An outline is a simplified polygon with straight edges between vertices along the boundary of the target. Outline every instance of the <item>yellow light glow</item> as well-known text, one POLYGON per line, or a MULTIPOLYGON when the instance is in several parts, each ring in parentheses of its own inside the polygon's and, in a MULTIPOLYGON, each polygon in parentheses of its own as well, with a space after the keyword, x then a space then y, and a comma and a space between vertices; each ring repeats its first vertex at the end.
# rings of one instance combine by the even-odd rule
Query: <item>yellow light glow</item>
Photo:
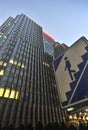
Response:
POLYGON ((19 95, 18 91, 13 90, 12 89, 10 93, 10 91, 11 90, 7 88, 5 91, 5 94, 4 91, 4 87, 3 89, 1 86, 0 91, 0 97, 3 97, 1 96, 5 97, 5 98, 18 99, 19 95), (4 96, 3 96, 3 92, 4 94, 4 96), (10 94, 10 97, 9 95, 10 94))
POLYGON ((74 115, 74 119, 77 119, 76 115, 75 117, 74 115))
POLYGON ((51 66, 45 62, 43 62, 44 65, 48 67, 51 66))
POLYGON ((81 118, 82 117, 77 118, 80 120, 81 118))
POLYGON ((11 58, 9 62, 13 64, 14 62, 13 58, 12 60, 11 58))
POLYGON ((19 61, 18 66, 21 66, 21 63, 19 61))
POLYGON ((88 116, 87 115, 86 120, 88 120, 88 116))
POLYGON ((2 97, 3 96, 4 88, 0 88, 0 97, 2 97))
POLYGON ((82 115, 82 112, 78 113, 81 115, 82 115))
POLYGON ((69 118, 72 119, 72 115, 70 115, 69 118))
MULTIPOLYGON (((17 61, 12 59, 11 58, 9 62, 12 64, 17 65, 17 61)), ((18 66, 20 67, 20 65, 22 69, 23 67, 24 69, 24 64, 21 65, 21 63, 22 62, 18 62, 18 66)))
POLYGON ((2 65, 6 67, 7 65, 6 61, 5 63, 2 65))
POLYGON ((76 115, 74 115, 74 119, 77 119, 76 115))
POLYGON ((67 108, 67 111, 71 111, 75 109, 72 107, 71 108, 67 108))
POLYGON ((24 68, 24 64, 23 63, 21 67, 24 68))
POLYGON ((5 92, 4 97, 8 98, 9 97, 10 89, 6 89, 5 92))
POLYGON ((83 120, 85 120, 85 117, 83 117, 83 120))
POLYGON ((85 109, 85 111, 88 111, 88 109, 85 109))
POLYGON ((10 96, 8 97, 14 99, 15 94, 15 90, 12 90, 10 96))
POLYGON ((15 99, 18 99, 18 95, 19 96, 17 91, 16 94, 15 99))
POLYGON ((0 75, 4 75, 4 70, 0 70, 0 75))
POLYGON ((85 115, 87 115, 86 111, 84 114, 85 115))
POLYGON ((17 65, 17 61, 14 61, 14 64, 17 65))
POLYGON ((10 94, 9 98, 14 99, 18 99, 18 92, 14 90, 11 90, 11 94, 10 94), (15 94, 16 94, 16 95, 15 96, 15 94))

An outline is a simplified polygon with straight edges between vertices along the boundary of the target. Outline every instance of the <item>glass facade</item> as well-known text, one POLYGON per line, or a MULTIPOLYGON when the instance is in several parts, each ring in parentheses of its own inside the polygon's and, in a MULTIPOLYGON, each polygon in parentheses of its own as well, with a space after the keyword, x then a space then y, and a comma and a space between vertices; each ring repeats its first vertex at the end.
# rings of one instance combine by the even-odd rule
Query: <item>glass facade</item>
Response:
POLYGON ((40 26, 36 23, 23 14, 19 15, 18 14, 15 18, 9 17, 3 24, 0 28, 0 121, 2 126, 6 126, 9 124, 11 124, 17 127, 21 124, 27 125, 28 123, 32 123, 34 127, 37 122, 40 121, 45 125, 51 122, 59 122, 62 120, 60 117, 61 112, 57 90, 55 79, 52 64, 52 62, 55 56, 54 51, 54 47, 55 41, 49 40, 51 39, 44 35, 42 31, 42 27, 40 26))
POLYGON ((44 63, 45 69, 44 68, 45 76, 44 74, 46 82, 47 83, 46 88, 47 88, 46 92, 48 96, 47 97, 49 97, 49 100, 48 99, 48 98, 45 100, 49 101, 47 103, 47 107, 49 108, 49 110, 48 112, 50 113, 49 118, 50 116, 50 119, 48 123, 51 122, 56 122, 61 123, 66 114, 65 113, 61 108, 60 105, 59 97, 56 84, 54 73, 53 68, 53 63, 52 63, 54 59, 58 56, 63 52, 64 52, 66 48, 63 48, 59 43, 55 42, 55 41, 52 37, 47 34, 43 32, 43 36, 44 52, 44 61, 45 65, 44 63))

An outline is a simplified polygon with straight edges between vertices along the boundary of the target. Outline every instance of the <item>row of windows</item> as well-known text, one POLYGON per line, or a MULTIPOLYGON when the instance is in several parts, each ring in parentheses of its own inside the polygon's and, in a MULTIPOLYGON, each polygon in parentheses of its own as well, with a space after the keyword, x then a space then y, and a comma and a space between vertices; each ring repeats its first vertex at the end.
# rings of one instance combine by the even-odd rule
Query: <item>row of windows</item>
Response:
POLYGON ((5 98, 18 99, 19 95, 18 92, 17 92, 14 90, 9 91, 11 90, 8 88, 5 90, 4 88, 0 87, 0 97, 4 96, 3 97, 5 98))
MULTIPOLYGON (((12 71, 10 72, 10 78, 8 80, 9 85, 11 83, 11 84, 17 84, 18 74, 21 73, 22 76, 22 72, 19 71, 17 69, 16 70, 14 68, 12 68, 12 71), (12 77, 11 72, 13 72, 13 69, 14 69, 14 72, 16 73, 14 74, 12 77), (15 79, 13 80, 13 79, 15 79), (16 74, 16 75, 15 74, 16 74), (17 77, 17 78, 16 78, 17 77)), ((33 82, 33 86, 35 86, 34 88, 31 89, 36 89, 36 92, 40 91, 40 88, 37 90, 37 88, 35 88, 37 84, 34 84, 34 83, 36 83, 36 78, 35 78, 37 75, 34 74, 36 73, 36 70, 35 73, 34 73, 34 70, 32 69, 32 72, 31 72, 31 77, 30 77, 32 81, 31 81, 28 79, 28 82, 30 82, 30 85, 29 85, 31 87, 33 82), (32 75, 34 75, 32 76, 32 75)), ((22 84, 24 83, 24 87, 25 87, 26 73, 24 73, 25 75, 24 76, 25 77, 25 80, 22 81, 22 79, 24 79, 24 78, 21 78, 21 75, 18 81, 18 86, 21 87, 22 84), (21 78, 21 79, 20 79, 21 78)), ((4 76, 3 80, 5 83, 6 77, 8 77, 8 73, 5 74, 6 75, 6 77, 4 76), (7 75, 6 74, 7 74, 7 75)), ((51 93, 51 91, 49 89, 47 89, 47 93, 51 93), (50 91, 50 92, 49 91, 50 91)), ((39 78, 38 82, 41 82, 42 87, 44 86, 42 85, 43 84, 39 78)), ((38 74, 38 77, 40 77, 40 74, 38 74)), ((11 70, 9 69, 8 72, 11 70)), ((33 96, 33 93, 32 93, 32 96, 33 96)), ((32 67, 33 69, 34 67, 32 67)), ((38 86, 40 86, 39 84, 38 86)), ((43 93, 43 91, 41 91, 43 93)), ((45 86, 48 87, 48 86, 45 86)), ((33 91, 35 91, 33 90, 33 91)), ((42 97, 42 95, 41 96, 42 97)), ((33 60, 33 59, 32 59, 33 60)), ((32 65, 33 65, 33 64, 32 65)), ((41 77, 42 78, 42 77, 41 77)), ((50 82, 51 82, 51 81, 50 82)), ((37 93, 36 93, 37 94, 37 93)), ((39 96, 39 95, 38 95, 39 96)), ((52 95, 51 95, 52 96, 52 95)), ((32 99, 32 98, 31 98, 32 99)), ((40 100, 40 99, 39 100, 40 100)), ((50 101, 50 100, 49 101, 50 101)))

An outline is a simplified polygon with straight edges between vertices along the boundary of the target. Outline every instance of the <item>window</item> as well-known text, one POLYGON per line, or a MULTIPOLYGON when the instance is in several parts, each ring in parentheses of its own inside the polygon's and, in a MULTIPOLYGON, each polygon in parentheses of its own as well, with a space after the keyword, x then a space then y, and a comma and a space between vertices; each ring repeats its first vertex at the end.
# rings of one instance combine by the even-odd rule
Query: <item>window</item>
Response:
POLYGON ((10 94, 9 98, 14 98, 15 96, 15 90, 12 90, 10 94))
POLYGON ((24 64, 23 63, 21 67, 24 68, 24 64))
MULTIPOLYGON (((18 91, 13 90, 12 89, 10 93, 10 89, 7 88, 5 91, 4 96, 5 98, 18 99, 19 96, 18 91), (9 97, 9 95, 10 95, 10 96, 9 97)), ((4 88, 0 88, 0 97, 2 97, 3 96, 4 88)))
POLYGON ((13 64, 14 60, 12 59, 11 58, 9 62, 13 64))
POLYGON ((2 97, 3 96, 4 88, 0 88, 0 97, 2 97))
POLYGON ((7 63, 5 61, 3 65, 5 68, 7 65, 7 63))
POLYGON ((4 75, 4 70, 0 70, 0 75, 4 75))
POLYGON ((10 89, 6 89, 5 92, 4 97, 8 98, 9 97, 10 89))

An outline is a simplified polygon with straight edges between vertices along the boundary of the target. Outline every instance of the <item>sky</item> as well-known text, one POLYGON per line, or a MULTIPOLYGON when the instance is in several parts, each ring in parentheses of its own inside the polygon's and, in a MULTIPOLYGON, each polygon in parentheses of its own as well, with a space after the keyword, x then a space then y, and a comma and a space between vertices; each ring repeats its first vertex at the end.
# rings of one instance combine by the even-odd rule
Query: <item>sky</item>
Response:
POLYGON ((64 43, 69 46, 73 44, 75 42, 81 37, 84 36, 87 38, 88 38, 88 0, 0 0, 0 25, 10 16, 14 17, 14 18, 19 14, 24 14, 30 18, 41 26, 42 26, 44 32, 48 33, 51 36, 58 42, 60 43, 64 43))

